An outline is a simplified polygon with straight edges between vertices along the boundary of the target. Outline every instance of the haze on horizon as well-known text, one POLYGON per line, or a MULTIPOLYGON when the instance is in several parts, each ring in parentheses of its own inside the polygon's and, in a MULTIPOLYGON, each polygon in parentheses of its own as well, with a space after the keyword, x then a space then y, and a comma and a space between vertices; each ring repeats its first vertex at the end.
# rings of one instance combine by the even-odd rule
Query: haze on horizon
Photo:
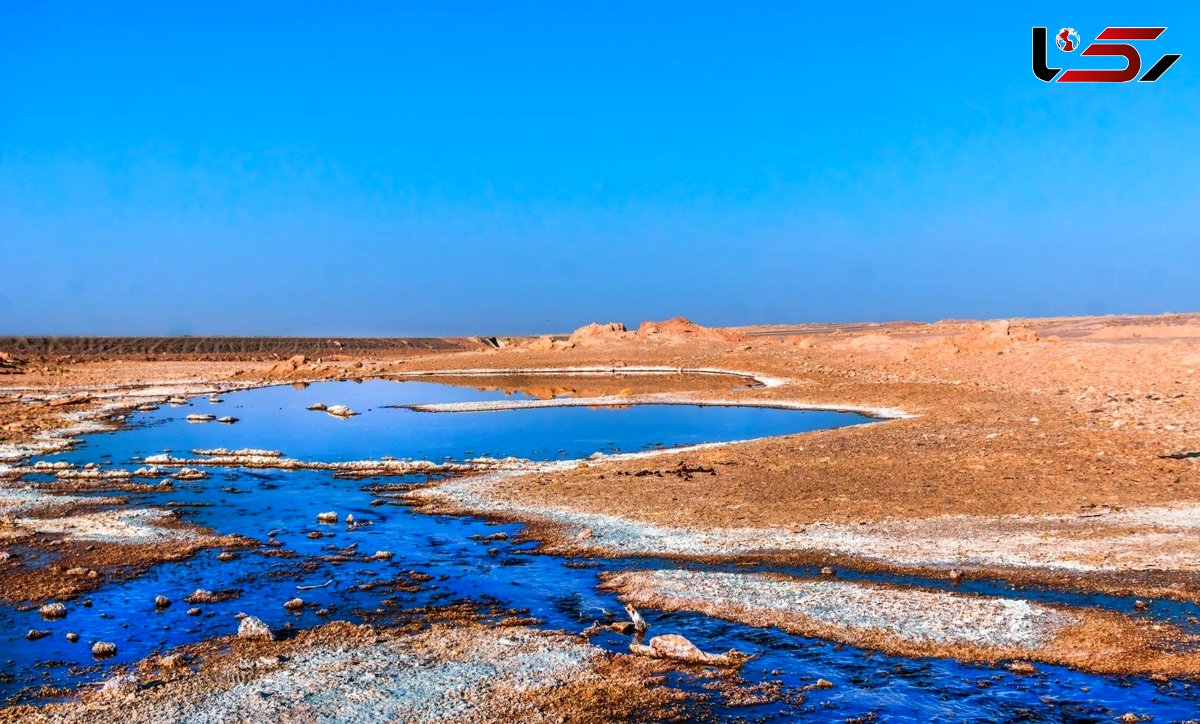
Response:
POLYGON ((0 260, 0 334, 458 335, 566 331, 590 321, 657 319, 681 314, 708 325, 1200 311, 1200 146, 1197 142, 1200 12, 1195 4, 1011 3, 998 8, 829 7, 770 2, 751 10, 712 3, 439 3, 421 7, 369 2, 335 10, 315 3, 207 4, 61 2, 0 9, 0 260), (1073 85, 1039 83, 1030 72, 1030 26, 1075 27, 1086 43, 1111 24, 1169 26, 1142 55, 1184 54, 1157 84, 1073 85))

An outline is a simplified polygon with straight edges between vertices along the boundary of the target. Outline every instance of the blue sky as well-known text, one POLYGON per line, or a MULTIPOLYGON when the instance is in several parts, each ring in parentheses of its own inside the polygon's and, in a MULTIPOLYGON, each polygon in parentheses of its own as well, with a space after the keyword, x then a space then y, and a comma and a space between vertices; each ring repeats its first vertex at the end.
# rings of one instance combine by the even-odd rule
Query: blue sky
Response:
POLYGON ((160 3, 5 3, 0 14, 0 334, 507 334, 568 330, 586 322, 686 316, 711 324, 1200 311, 1200 11, 1195 3, 946 3, 908 9, 895 4, 635 2, 457 3, 351 3, 349 11, 318 3, 160 3), (1167 25, 1160 40, 1141 44, 1145 68, 1166 51, 1184 56, 1157 84, 1043 84, 1029 70, 1032 25, 1075 27, 1087 43, 1106 25, 1167 25))

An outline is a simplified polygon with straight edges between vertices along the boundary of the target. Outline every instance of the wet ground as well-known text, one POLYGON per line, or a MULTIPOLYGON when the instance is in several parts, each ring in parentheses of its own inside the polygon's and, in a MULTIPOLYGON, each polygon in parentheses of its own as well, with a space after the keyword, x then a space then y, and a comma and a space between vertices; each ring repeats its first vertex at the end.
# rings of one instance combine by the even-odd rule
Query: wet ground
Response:
MULTIPOLYGON (((223 563, 214 549, 185 562, 159 565, 144 576, 67 603, 67 618, 44 622, 36 610, 0 609, 0 693, 9 698, 34 685, 74 685, 104 677, 103 669, 181 644, 237 631, 236 612, 253 613, 276 628, 312 626, 329 619, 365 620, 405 607, 473 599, 526 610, 548 627, 575 632, 597 620, 624 619, 615 596, 597 590, 599 572, 677 564, 646 559, 577 561, 533 553, 533 544, 511 542, 522 527, 414 513, 377 485, 420 484, 421 478, 340 479, 325 471, 282 471, 211 468, 208 480, 177 484, 173 491, 133 496, 138 503, 182 506, 186 519, 213 529, 282 544, 239 552, 223 563), (188 604, 182 599, 197 589, 238 591, 237 597, 214 604, 188 604), (91 658, 90 644, 102 640, 117 643, 118 655, 100 665, 91 658), (24 636, 30 628, 51 630, 51 636, 30 643, 24 636), (306 603, 300 611, 285 610, 283 602, 298 596, 306 603), (336 511, 337 524, 318 524, 317 513, 336 511), (160 611, 153 602, 161 594, 173 603, 160 611), (78 644, 66 641, 67 630, 81 634, 78 644), (392 552, 390 560, 371 558, 376 551, 392 552), (347 513, 362 525, 348 530, 347 513)), ((386 406, 501 398, 501 393, 415 382, 316 383, 305 388, 273 387, 226 395, 219 404, 204 400, 133 415, 129 429, 87 437, 77 449, 45 459, 136 468, 143 457, 168 451, 188 457, 193 449, 250 448, 277 450, 292 458, 321 461, 358 460, 383 457, 462 460, 484 455, 539 460, 584 458, 591 454, 779 435, 863 422, 854 414, 749 408, 652 405, 622 408, 561 408, 449 414, 423 413, 386 406), (314 402, 346 405, 363 414, 346 419, 304 409, 314 402), (185 416, 200 413, 238 416, 237 424, 187 423, 185 416)), ((756 655, 743 672, 751 681, 778 680, 798 688, 824 677, 836 686, 809 692, 802 703, 725 709, 714 701, 718 713, 757 718, 813 713, 835 720, 873 715, 889 720, 1108 721, 1127 712, 1155 715, 1157 721, 1187 720, 1200 713, 1200 697, 1191 685, 1088 675, 1048 666, 1030 677, 951 661, 897 658, 691 614, 646 613, 652 633, 682 633, 708 652, 736 648, 756 655)), ((1011 589, 1001 583, 973 582, 968 587, 988 594, 1130 610, 1129 600, 1011 589)), ((1181 624, 1197 613, 1191 605, 1156 606, 1153 614, 1181 624)), ((592 640, 618 651, 628 648, 629 638, 606 633, 592 640)), ((51 555, 28 552, 34 564, 48 564, 51 555)), ((871 579, 913 583, 876 574, 871 579)))

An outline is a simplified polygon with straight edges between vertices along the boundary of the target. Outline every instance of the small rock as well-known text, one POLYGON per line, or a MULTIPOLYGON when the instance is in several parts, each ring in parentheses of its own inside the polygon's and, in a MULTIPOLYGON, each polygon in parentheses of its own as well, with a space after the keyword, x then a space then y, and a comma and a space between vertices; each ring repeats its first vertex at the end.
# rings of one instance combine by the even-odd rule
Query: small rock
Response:
POLYGON ((319 531, 315 531, 315 530, 306 535, 310 539, 319 539, 323 537, 323 534, 319 531))
POLYGON ((316 411, 325 411, 327 408, 325 404, 318 402, 316 402, 306 408, 306 409, 316 411))
POLYGON ((186 661, 183 655, 179 654, 171 654, 160 657, 159 662, 159 666, 163 669, 169 670, 182 668, 186 665, 186 661))
POLYGON ((349 417, 357 415, 357 413, 345 405, 333 405, 324 409, 328 414, 339 417, 349 417))
POLYGON ((218 417, 217 422, 225 424, 233 424, 238 422, 239 418, 232 416, 223 416, 219 418, 218 417))
POLYGON ((1135 600, 1133 606, 1135 610, 1139 611, 1143 611, 1148 610, 1149 606, 1147 602, 1140 600, 1135 600))
POLYGON ((337 513, 333 511, 318 513, 316 517, 319 522, 326 523, 336 523, 339 517, 337 513))
POLYGON ((43 630, 31 629, 26 633, 26 638, 32 642, 50 635, 50 630, 43 630))
POLYGON ((241 638, 272 641, 276 638, 270 628, 259 618, 252 616, 247 616, 240 621, 237 636, 241 638))
POLYGON ((187 603, 195 604, 208 603, 214 603, 219 601, 220 597, 212 592, 205 589, 198 589, 184 599, 187 603))
POLYGON ((824 576, 831 576, 835 575, 835 571, 832 567, 826 566, 822 567, 820 573, 824 576))
POLYGON ((40 607, 39 612, 43 619, 50 620, 54 620, 64 618, 67 614, 67 608, 61 603, 48 603, 40 607))
POLYGON ((1038 671, 1033 665, 1028 662, 1022 661, 1014 661, 1008 665, 1009 671, 1015 674, 1022 675, 1030 675, 1034 674, 1038 671))
POLYGON ((347 514, 346 518, 346 522, 348 526, 353 527, 355 526, 356 521, 353 514, 347 514))
POLYGON ((91 648, 92 655, 97 658, 108 658, 114 656, 117 652, 117 646, 113 643, 109 642, 99 641, 94 644, 91 648))
POLYGON ((69 642, 74 643, 78 641, 81 637, 75 632, 71 631, 66 633, 66 638, 69 642))
POLYGON ((829 689, 834 687, 833 683, 825 679, 819 678, 813 686, 817 689, 829 689))
POLYGON ((956 584, 960 582, 963 576, 962 572, 956 569, 952 569, 949 573, 949 578, 952 583, 956 584))
POLYGON ((212 421, 216 419, 215 415, 207 414, 189 414, 185 419, 190 423, 199 423, 212 421))
POLYGON ((201 614, 201 609, 197 607, 192 607, 194 608, 189 608, 186 612, 187 615, 192 616, 197 616, 201 614))
POLYGON ((291 611, 301 610, 304 606, 304 602, 301 598, 297 597, 288 601, 283 604, 284 608, 291 611))
POLYGON ((224 562, 228 562, 234 560, 236 556, 232 552, 224 551, 217 555, 216 558, 219 561, 224 562))
POLYGON ((654 658, 667 659, 691 663, 719 666, 739 666, 750 657, 734 649, 722 654, 714 654, 703 652, 683 636, 675 634, 654 636, 647 645, 631 644, 630 649, 631 653, 648 656, 654 658))
POLYGON ((163 595, 158 595, 154 600, 155 607, 158 609, 165 609, 171 605, 170 599, 163 595))
POLYGON ((372 560, 390 560, 393 558, 393 554, 391 551, 383 550, 379 550, 374 553, 371 557, 372 560))
POLYGON ((101 695, 111 697, 124 697, 134 693, 138 690, 139 686, 138 678, 131 674, 124 674, 106 680, 100 689, 101 695))

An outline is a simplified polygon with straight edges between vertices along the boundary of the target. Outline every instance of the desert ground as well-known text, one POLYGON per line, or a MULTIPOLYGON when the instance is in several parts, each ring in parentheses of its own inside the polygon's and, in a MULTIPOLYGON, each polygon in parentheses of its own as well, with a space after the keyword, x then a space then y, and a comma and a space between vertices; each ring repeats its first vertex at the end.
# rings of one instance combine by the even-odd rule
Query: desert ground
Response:
MULTIPOLYGON (((679 571, 633 571, 609 577, 604 584, 638 608, 689 611, 890 653, 1026 666, 1041 662, 1101 673, 1193 680, 1200 675, 1197 634, 1138 612, 1158 600, 1200 603, 1200 315, 709 328, 678 318, 627 330, 620 324, 589 324, 569 334, 528 338, 385 340, 78 338, 0 338, 0 598, 12 606, 66 601, 206 548, 251 548, 264 543, 198 528, 169 510, 139 507, 133 492, 160 479, 114 478, 96 470, 59 469, 53 487, 25 485, 32 457, 68 447, 77 435, 117 427, 138 406, 261 386, 356 378, 443 380, 527 393, 533 400, 430 407, 439 414, 503 407, 693 403, 858 411, 877 418, 873 423, 780 437, 550 463, 499 461, 460 470, 404 492, 406 503, 429 512, 520 522, 542 552, 587 558, 651 556, 679 561, 679 571), (961 591, 848 580, 848 571, 891 573, 956 584, 983 579, 1013 586, 1138 598, 1138 610, 1118 611, 1032 603, 961 591), (766 564, 821 569, 814 578, 753 571, 766 564), (54 549, 50 565, 27 564, 17 547, 54 549), (746 565, 747 572, 709 573, 681 566, 716 562, 746 565)), ((341 718, 426 717, 450 696, 460 717, 573 719, 668 718, 681 712, 679 696, 659 684, 668 669, 731 663, 659 639, 614 656, 570 632, 541 632, 517 620, 439 611, 386 627, 332 623, 279 641, 250 634, 177 652, 193 665, 150 659, 104 685, 63 693, 69 703, 9 706, 0 719, 84 720, 138 706, 190 720, 217 720, 230 709, 308 720, 322 695, 341 703, 341 718), (352 682, 366 676, 419 682, 419 692, 402 698, 356 699, 352 682), (441 681, 427 671, 430 660, 465 671, 441 681), (305 682, 301 690, 271 697, 287 679, 305 682)), ((305 464, 279 455, 227 450, 221 464, 268 467, 305 464)), ((202 470, 214 455, 184 454, 155 463, 178 480, 202 470)), ((363 475, 395 473, 375 465, 363 475)))

